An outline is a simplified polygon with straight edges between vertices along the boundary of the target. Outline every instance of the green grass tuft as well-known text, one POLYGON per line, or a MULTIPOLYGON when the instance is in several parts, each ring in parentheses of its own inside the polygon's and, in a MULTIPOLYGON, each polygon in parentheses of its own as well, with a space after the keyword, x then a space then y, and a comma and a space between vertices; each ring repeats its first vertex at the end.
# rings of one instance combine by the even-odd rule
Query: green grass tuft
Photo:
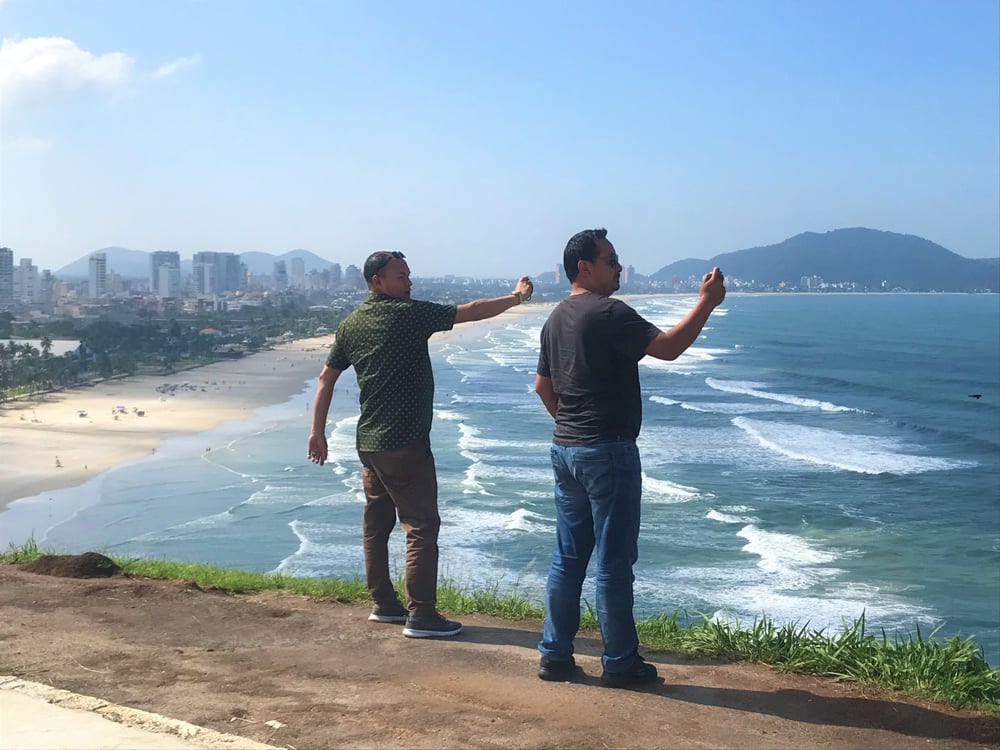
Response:
POLYGON ((41 550, 32 536, 27 542, 22 545, 18 546, 11 543, 7 552, 0 552, 0 563, 13 564, 18 564, 32 561, 49 552, 41 550))

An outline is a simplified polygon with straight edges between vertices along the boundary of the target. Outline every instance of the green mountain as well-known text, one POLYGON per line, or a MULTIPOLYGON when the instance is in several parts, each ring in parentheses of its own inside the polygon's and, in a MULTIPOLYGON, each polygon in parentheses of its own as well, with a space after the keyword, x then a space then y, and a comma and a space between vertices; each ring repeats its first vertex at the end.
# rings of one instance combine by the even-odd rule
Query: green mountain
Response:
POLYGON ((721 254, 707 260, 688 259, 669 264, 650 277, 662 281, 701 275, 717 265, 726 275, 766 286, 778 286, 781 282, 798 287, 801 277, 818 276, 828 283, 851 282, 870 290, 901 288, 914 291, 1000 291, 1000 258, 971 259, 960 256, 928 240, 914 236, 863 228, 836 229, 822 234, 807 231, 774 245, 752 248, 721 254))

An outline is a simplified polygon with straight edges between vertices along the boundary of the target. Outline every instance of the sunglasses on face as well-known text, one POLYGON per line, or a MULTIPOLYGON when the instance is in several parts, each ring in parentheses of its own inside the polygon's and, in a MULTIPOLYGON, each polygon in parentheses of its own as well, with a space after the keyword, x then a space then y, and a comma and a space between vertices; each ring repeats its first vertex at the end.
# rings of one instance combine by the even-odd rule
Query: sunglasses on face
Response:
POLYGON ((619 257, 615 251, 609 255, 595 259, 603 261, 613 268, 619 266, 619 257))

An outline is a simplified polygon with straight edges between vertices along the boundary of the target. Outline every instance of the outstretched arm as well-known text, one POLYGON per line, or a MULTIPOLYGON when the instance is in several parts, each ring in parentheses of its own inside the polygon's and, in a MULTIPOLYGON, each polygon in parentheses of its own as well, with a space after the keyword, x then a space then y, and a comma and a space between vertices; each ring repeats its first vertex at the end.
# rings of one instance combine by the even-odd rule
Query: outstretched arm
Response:
POLYGON ((335 383, 342 372, 325 365, 320 374, 314 402, 312 428, 308 440, 307 458, 320 465, 324 464, 328 456, 328 446, 325 434, 326 421, 334 390, 335 383))
POLYGON ((724 276, 718 267, 703 277, 698 301, 685 317, 668 331, 659 333, 647 346, 643 353, 662 360, 674 360, 690 347, 698 338, 711 313, 725 298, 724 276))
POLYGON ((507 295, 495 298, 485 298, 458 305, 454 322, 455 324, 482 320, 494 317, 510 308, 530 299, 533 291, 533 284, 528 276, 523 276, 517 283, 513 292, 507 295))

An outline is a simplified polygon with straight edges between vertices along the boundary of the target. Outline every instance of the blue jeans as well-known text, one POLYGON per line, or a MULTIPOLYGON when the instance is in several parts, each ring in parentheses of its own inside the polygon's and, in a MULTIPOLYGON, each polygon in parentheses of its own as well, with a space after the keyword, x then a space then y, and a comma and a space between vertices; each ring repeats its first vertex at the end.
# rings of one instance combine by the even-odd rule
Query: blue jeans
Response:
POLYGON ((596 610, 604 646, 602 664, 607 672, 626 671, 637 657, 638 641, 633 614, 633 567, 638 557, 637 543, 640 522, 641 464, 635 441, 608 440, 586 446, 566 447, 552 444, 551 455, 555 478, 556 542, 546 588, 546 616, 539 652, 551 660, 568 660, 573 654, 573 641, 579 628, 581 589, 592 553, 596 550, 596 610))

